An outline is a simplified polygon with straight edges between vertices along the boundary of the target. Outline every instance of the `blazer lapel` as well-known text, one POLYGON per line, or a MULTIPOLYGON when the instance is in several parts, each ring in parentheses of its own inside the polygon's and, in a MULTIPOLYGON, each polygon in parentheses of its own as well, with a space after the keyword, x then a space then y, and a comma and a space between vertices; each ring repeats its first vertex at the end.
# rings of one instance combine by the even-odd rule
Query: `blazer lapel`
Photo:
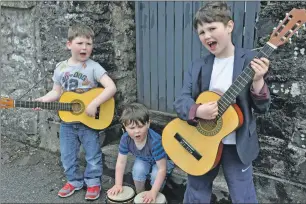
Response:
POLYGON ((244 66, 245 59, 244 57, 245 53, 243 49, 239 48, 235 48, 234 62, 233 73, 232 82, 234 82, 237 77, 242 73, 244 66))
POLYGON ((211 76, 213 61, 214 57, 213 55, 209 55, 202 60, 204 61, 198 61, 193 65, 192 74, 192 81, 197 83, 192 83, 192 97, 195 98, 202 92, 208 90, 211 76))
POLYGON ((205 64, 202 69, 202 72, 201 76, 202 82, 201 91, 205 91, 209 90, 209 88, 211 77, 213 66, 213 64, 215 56, 211 54, 205 59, 205 64))

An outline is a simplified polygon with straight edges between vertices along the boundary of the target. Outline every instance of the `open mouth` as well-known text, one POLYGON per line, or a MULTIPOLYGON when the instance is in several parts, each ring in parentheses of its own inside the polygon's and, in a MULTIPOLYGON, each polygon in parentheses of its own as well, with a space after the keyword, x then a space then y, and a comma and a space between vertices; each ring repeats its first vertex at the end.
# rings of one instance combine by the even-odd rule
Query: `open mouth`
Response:
POLYGON ((80 56, 85 57, 86 57, 87 54, 85 53, 80 53, 80 56))
POLYGON ((216 41, 212 41, 207 43, 209 47, 213 50, 215 50, 217 45, 217 42, 216 41))

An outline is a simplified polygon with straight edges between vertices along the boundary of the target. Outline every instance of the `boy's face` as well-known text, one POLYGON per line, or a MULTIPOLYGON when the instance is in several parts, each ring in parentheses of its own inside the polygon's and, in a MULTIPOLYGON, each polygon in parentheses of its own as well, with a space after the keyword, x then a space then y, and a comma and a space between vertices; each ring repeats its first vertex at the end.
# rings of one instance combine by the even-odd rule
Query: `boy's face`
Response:
POLYGON ((138 122, 138 124, 134 122, 133 122, 128 125, 124 126, 128 134, 135 142, 140 143, 144 141, 147 136, 148 132, 148 131, 150 124, 149 122, 145 124, 138 122))
POLYGON ((92 52, 93 47, 93 43, 91 38, 83 37, 77 37, 72 40, 73 41, 68 41, 67 44, 68 49, 72 50, 71 51, 72 59, 77 63, 86 61, 90 56, 92 52))
POLYGON ((232 44, 231 38, 231 34, 233 30, 234 25, 233 21, 230 20, 227 24, 228 25, 224 25, 222 22, 202 23, 202 25, 198 24, 197 32, 199 36, 199 38, 202 43, 208 50, 209 51, 217 57, 224 57, 223 54, 225 54, 227 46, 231 44, 232 44))

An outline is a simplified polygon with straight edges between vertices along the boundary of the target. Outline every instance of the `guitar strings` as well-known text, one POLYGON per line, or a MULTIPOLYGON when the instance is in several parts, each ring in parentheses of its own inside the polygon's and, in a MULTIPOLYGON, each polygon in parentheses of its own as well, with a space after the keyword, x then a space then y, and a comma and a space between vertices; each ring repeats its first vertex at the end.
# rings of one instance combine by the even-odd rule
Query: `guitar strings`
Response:
MULTIPOLYGON (((245 82, 247 81, 243 79, 245 78, 249 80, 251 79, 250 73, 251 74, 255 73, 254 72, 252 68, 250 66, 250 62, 247 66, 247 68, 243 73, 239 75, 230 88, 222 97, 218 102, 219 109, 217 119, 221 117, 223 113, 227 110, 228 106, 227 103, 229 103, 230 104, 232 100, 229 95, 233 96, 238 95, 238 94, 240 91, 239 89, 243 88, 243 84, 239 82, 239 80, 243 80, 245 82), (239 85, 236 84, 239 83, 239 85), (236 86, 237 90, 235 88, 236 86), (241 86, 242 84, 242 88, 241 86)), ((255 58, 261 58, 259 57, 264 56, 268 57, 274 50, 274 48, 270 46, 266 43, 264 47, 258 53, 255 58)))
MULTIPOLYGON (((274 50, 274 48, 273 48, 266 43, 264 47, 259 51, 256 57, 260 57, 258 58, 262 57, 260 55, 262 54, 270 56, 274 50)), ((216 127, 217 121, 218 120, 221 118, 221 114, 220 116, 218 112, 217 119, 209 120, 204 120, 205 124, 205 126, 209 128, 210 130, 216 127)), ((220 104, 220 110, 223 112, 225 112, 227 108, 222 106, 222 104, 220 104)), ((245 73, 249 75, 254 70, 252 69, 247 69, 245 73)), ((240 74, 237 79, 242 76, 240 74)), ((250 62, 247 66, 247 67, 250 66, 250 62)), ((259 48, 256 48, 252 50, 255 50, 259 48)))

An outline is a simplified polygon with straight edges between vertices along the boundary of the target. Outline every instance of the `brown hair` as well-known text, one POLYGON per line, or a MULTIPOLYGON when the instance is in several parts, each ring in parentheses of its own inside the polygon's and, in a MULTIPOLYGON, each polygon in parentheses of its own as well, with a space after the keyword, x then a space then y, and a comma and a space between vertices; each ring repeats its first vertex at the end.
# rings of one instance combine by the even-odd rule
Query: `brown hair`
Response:
POLYGON ((89 27, 85 25, 79 24, 75 24, 70 27, 69 26, 68 33, 68 41, 71 41, 77 37, 85 37, 89 39, 90 37, 93 41, 94 35, 94 34, 93 30, 89 27))
POLYGON ((232 20, 231 16, 231 12, 226 2, 222 1, 216 2, 212 1, 207 3, 202 7, 199 9, 195 15, 193 22, 193 26, 196 30, 198 27, 198 25, 202 25, 202 23, 222 22, 225 26, 228 22, 228 21, 232 20))
POLYGON ((125 106, 121 116, 120 121, 124 126, 126 126, 132 123, 136 123, 138 125, 142 124, 143 125, 149 122, 149 112, 147 108, 142 104, 138 103, 132 103, 130 104, 125 106))

